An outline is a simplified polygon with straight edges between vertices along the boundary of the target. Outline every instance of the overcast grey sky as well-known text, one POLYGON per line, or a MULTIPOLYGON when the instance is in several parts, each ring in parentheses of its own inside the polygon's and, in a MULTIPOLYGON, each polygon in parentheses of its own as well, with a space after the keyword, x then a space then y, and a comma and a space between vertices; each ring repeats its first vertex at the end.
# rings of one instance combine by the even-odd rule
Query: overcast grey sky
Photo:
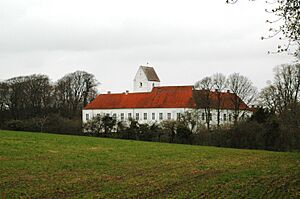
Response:
POLYGON ((119 92, 132 89, 132 81, 139 66, 148 63, 155 67, 163 85, 190 85, 202 78, 217 72, 228 74, 238 72, 250 78, 258 88, 264 87, 267 81, 273 78, 273 68, 277 65, 293 62, 291 56, 280 54, 268 55, 267 51, 276 49, 279 40, 274 39, 265 41, 260 40, 261 36, 267 35, 269 26, 264 21, 273 17, 264 11, 267 5, 262 1, 251 2, 243 0, 234 5, 226 5, 224 0, 208 0, 204 1, 194 0, 153 0, 149 1, 139 0, 113 0, 107 1, 90 0, 0 0, 0 81, 16 76, 38 73, 47 75, 54 81, 66 74, 78 70, 83 70, 94 74, 101 83, 100 92, 110 91, 119 92))

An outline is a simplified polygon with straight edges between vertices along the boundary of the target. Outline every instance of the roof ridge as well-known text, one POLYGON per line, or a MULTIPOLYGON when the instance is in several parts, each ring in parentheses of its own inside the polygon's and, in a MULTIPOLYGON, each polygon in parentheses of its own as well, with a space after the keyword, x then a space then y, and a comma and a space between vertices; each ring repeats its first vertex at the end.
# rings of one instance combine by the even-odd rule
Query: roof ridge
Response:
POLYGON ((131 92, 125 93, 127 92, 109 93, 101 93, 98 95, 115 95, 120 94, 118 95, 123 94, 128 94, 126 95, 131 94, 145 94, 150 93, 154 90, 153 89, 165 88, 176 87, 193 87, 193 85, 181 85, 177 86, 163 86, 153 87, 153 88, 151 92, 131 92))
POLYGON ((156 88, 169 87, 193 87, 193 85, 177 85, 179 86, 173 85, 169 85, 171 86, 165 86, 153 87, 156 88))

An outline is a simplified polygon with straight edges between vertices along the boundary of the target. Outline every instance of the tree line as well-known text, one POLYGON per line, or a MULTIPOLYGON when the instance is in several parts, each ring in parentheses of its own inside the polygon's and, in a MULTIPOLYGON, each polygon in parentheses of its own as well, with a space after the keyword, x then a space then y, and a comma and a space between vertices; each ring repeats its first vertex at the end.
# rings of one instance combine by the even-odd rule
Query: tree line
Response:
POLYGON ((97 92, 96 87, 98 83, 93 74, 88 73, 84 71, 77 71, 66 75, 53 83, 47 75, 36 74, 27 76, 16 77, 0 82, 0 127, 9 129, 22 130, 60 132, 81 134, 81 111, 84 106, 96 97, 97 92))
POLYGON ((75 134, 116 138, 192 144, 257 149, 262 149, 283 151, 292 150, 300 150, 300 64, 278 66, 274 70, 274 79, 264 88, 259 93, 248 78, 237 73, 232 74, 228 76, 218 73, 195 82, 195 91, 193 95, 197 108, 194 113, 181 114, 180 119, 163 121, 159 124, 141 124, 133 119, 128 123, 124 123, 109 116, 96 116, 83 125, 81 121, 81 112, 83 107, 97 96, 97 87, 98 82, 93 75, 83 71, 78 71, 66 75, 54 83, 45 75, 32 75, 13 78, 0 82, 0 128, 4 129, 75 134), (222 126, 220 114, 223 103, 221 95, 229 89, 232 97, 234 124, 222 126), (254 114, 249 118, 242 117, 243 109, 240 109, 242 102, 258 104, 260 108, 256 108, 254 114), (213 108, 217 111, 217 126, 211 126, 209 116, 213 108), (205 126, 199 124, 199 117, 197 109, 202 109, 206 114, 205 126), (209 93, 214 93, 214 101, 209 93))

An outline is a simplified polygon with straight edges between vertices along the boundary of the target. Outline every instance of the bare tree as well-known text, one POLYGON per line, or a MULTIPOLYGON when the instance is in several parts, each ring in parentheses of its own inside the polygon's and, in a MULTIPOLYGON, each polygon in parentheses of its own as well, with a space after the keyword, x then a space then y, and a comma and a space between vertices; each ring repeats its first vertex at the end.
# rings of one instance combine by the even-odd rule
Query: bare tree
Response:
MULTIPOLYGON (((266 0, 268 7, 265 12, 272 14, 275 18, 275 20, 267 20, 266 23, 273 25, 273 27, 269 29, 270 33, 267 37, 262 37, 262 39, 266 39, 271 38, 278 36, 279 40, 287 41, 284 46, 278 45, 277 52, 282 52, 287 51, 290 47, 295 45, 299 47, 295 49, 294 55, 297 56, 299 52, 300 42, 300 0, 266 0), (278 26, 274 26, 275 23, 278 26)), ((226 3, 235 3, 240 0, 226 0, 226 3)))
POLYGON ((240 106, 244 103, 248 104, 252 102, 256 99, 257 95, 257 89, 254 87, 252 82, 247 77, 243 76, 238 73, 233 73, 228 77, 227 81, 227 85, 228 87, 234 94, 232 98, 232 102, 234 107, 234 121, 237 122, 241 113, 243 113, 243 107, 240 106))
POLYGON ((13 119, 21 119, 23 115, 26 111, 25 109, 26 107, 26 87, 24 81, 25 83, 25 77, 15 77, 6 81, 6 82, 9 86, 9 108, 11 112, 13 119))
POLYGON ((52 103, 52 91, 53 89, 48 76, 44 75, 32 75, 27 77, 26 78, 26 86, 27 100, 29 104, 29 108, 32 112, 33 117, 34 116, 42 116, 46 117, 49 108, 51 107, 52 103))
POLYGON ((165 120, 163 121, 162 121, 160 125, 161 125, 161 127, 169 133, 169 138, 170 138, 169 142, 172 143, 175 141, 176 131, 176 129, 178 121, 172 120, 165 120))
POLYGON ((3 124, 4 121, 10 117, 9 110, 9 87, 7 83, 5 82, 0 82, 0 127, 2 123, 3 124))
POLYGON ((5 82, 0 82, 0 111, 3 111, 7 109, 9 105, 9 85, 5 82))
POLYGON ((293 139, 293 143, 297 141, 299 131, 300 121, 300 98, 299 94, 300 90, 300 64, 293 65, 282 65, 275 68, 275 73, 273 83, 272 83, 261 91, 260 96, 262 102, 264 106, 275 112, 278 119, 283 130, 281 131, 284 133, 283 137, 290 137, 293 139))
POLYGON ((278 91, 275 86, 270 84, 266 87, 262 89, 259 96, 261 105, 262 105, 269 109, 270 111, 275 112, 279 109, 279 96, 278 91))
POLYGON ((275 75, 273 84, 269 85, 268 87, 264 88, 260 94, 261 99, 264 105, 273 110, 277 113, 281 114, 288 109, 292 109, 297 106, 300 96, 299 94, 300 90, 300 63, 295 65, 282 65, 275 68, 275 75))
POLYGON ((82 71, 78 71, 66 75, 57 81, 55 88, 56 105, 58 109, 62 111, 61 113, 65 116, 71 118, 79 114, 82 108, 88 103, 96 97, 97 92, 96 87, 98 83, 93 75, 89 73, 82 71))
POLYGON ((28 76, 23 76, 12 78, 6 81, 9 88, 9 108, 13 115, 14 119, 20 119, 30 117, 37 117, 41 116, 47 112, 47 110, 51 105, 52 91, 52 87, 49 80, 48 76, 44 75, 32 75, 28 76))
POLYGON ((199 110, 200 109, 204 109, 205 119, 208 131, 210 128, 210 123, 212 118, 211 109, 211 91, 214 85, 211 77, 206 77, 201 80, 195 83, 195 89, 193 93, 193 97, 196 104, 196 108, 199 110))
POLYGON ((226 76, 220 73, 217 73, 212 76, 213 86, 215 89, 217 96, 217 102, 216 106, 217 112, 217 122, 218 128, 220 125, 220 119, 221 121, 220 114, 221 110, 223 101, 222 102, 221 92, 226 88, 227 84, 226 80, 226 76))
POLYGON ((275 86, 278 90, 278 92, 282 102, 281 107, 282 109, 286 109, 289 105, 295 105, 299 98, 300 80, 300 64, 297 65, 282 65, 278 67, 275 68, 275 78, 274 82, 275 86))

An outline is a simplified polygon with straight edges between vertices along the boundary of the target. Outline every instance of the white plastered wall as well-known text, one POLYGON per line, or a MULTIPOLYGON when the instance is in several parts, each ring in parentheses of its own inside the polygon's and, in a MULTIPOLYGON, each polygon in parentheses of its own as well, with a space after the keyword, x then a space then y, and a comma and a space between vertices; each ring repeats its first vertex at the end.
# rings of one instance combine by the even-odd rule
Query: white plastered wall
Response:
POLYGON ((148 81, 148 80, 144 72, 141 67, 140 67, 136 74, 136 75, 134 79, 134 92, 151 92, 152 88, 154 87, 158 87, 160 86, 160 82, 152 81, 148 81))
MULTIPOLYGON (((98 114, 103 115, 109 114, 112 117, 115 113, 117 121, 121 121, 121 114, 124 114, 124 121, 128 121, 128 114, 131 113, 132 118, 136 120, 136 114, 139 113, 139 123, 146 123, 150 124, 155 122, 159 123, 164 120, 168 120, 168 113, 171 113, 171 119, 176 121, 177 117, 177 112, 182 114, 186 112, 190 112, 192 113, 196 111, 194 109, 182 108, 137 108, 135 109, 102 109, 82 110, 82 120, 84 124, 87 120, 87 116, 90 119, 94 117, 98 114), (164 115, 162 120, 158 117, 161 112, 164 115), (152 119, 152 113, 156 114, 155 115, 155 120, 152 119), (147 119, 144 119, 144 114, 147 114, 147 119)), ((220 110, 220 125, 227 124, 232 124, 234 119, 233 120, 233 115, 234 111, 232 110, 222 109, 224 110, 220 110), (224 113, 226 116, 226 120, 224 120, 224 113), (231 120, 229 119, 231 116, 231 120)), ((212 108, 211 112, 212 116, 211 125, 217 125, 217 110, 212 108)), ((197 115, 199 116, 198 121, 203 124, 205 124, 205 119, 202 118, 202 113, 204 113, 204 109, 199 109, 197 115)), ((240 116, 243 112, 246 117, 250 117, 253 113, 250 111, 241 111, 240 116)))

